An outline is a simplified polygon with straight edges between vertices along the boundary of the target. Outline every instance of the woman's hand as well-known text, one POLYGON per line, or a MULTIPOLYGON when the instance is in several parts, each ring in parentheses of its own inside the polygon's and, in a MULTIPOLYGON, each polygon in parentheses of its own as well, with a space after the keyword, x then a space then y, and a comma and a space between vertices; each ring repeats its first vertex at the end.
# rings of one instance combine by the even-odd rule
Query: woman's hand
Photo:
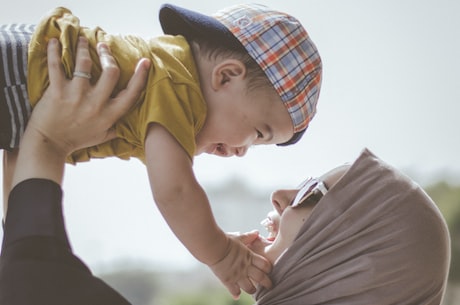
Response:
POLYGON ((77 52, 75 69, 77 73, 72 80, 66 79, 60 59, 60 50, 59 43, 54 39, 50 40, 48 47, 48 61, 50 85, 34 109, 21 142, 12 185, 29 178, 41 178, 50 179, 60 184, 63 176, 65 160, 68 154, 80 148, 91 146, 104 142, 116 136, 111 127, 137 100, 145 84, 150 63, 147 59, 141 59, 126 89, 120 92, 116 97, 112 98, 111 94, 119 76, 119 68, 106 45, 100 43, 98 50, 103 72, 97 83, 93 86, 89 83, 89 79, 83 76, 90 70, 92 63, 89 54, 87 39, 80 38, 77 52))
MULTIPOLYGON (((72 80, 66 79, 60 59, 60 50, 59 43, 53 38, 48 44, 48 61, 50 85, 41 99, 34 109, 30 120, 27 129, 35 132, 45 140, 53 143, 65 156, 78 149, 102 143, 115 137, 115 132, 111 128, 116 121, 129 110, 136 101, 144 87, 150 61, 144 59, 140 61, 133 76, 126 89, 122 91, 115 97, 110 97, 119 76, 119 69, 115 59, 111 56, 110 51, 105 44, 98 44, 98 50, 103 72, 97 83, 93 88, 87 78, 75 75, 72 80)), ((85 75, 90 72, 92 63, 89 53, 87 39, 80 38, 77 50, 75 72, 85 75)))

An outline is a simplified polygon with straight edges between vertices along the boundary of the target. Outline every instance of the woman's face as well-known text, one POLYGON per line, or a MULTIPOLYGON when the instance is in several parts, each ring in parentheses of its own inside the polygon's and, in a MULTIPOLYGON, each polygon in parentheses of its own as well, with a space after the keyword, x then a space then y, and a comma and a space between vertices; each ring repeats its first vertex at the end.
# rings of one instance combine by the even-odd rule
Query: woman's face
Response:
MULTIPOLYGON (((309 217, 314 207, 314 202, 300 204, 294 207, 292 205, 294 199, 301 199, 296 202, 304 202, 302 196, 295 198, 299 194, 304 194, 309 192, 303 192, 309 188, 302 187, 305 184, 301 184, 301 187, 295 189, 284 189, 273 192, 271 196, 271 201, 274 209, 268 213, 267 217, 262 223, 268 230, 268 237, 261 237, 249 246, 253 251, 266 257, 273 264, 293 242, 302 226, 309 217)), ((350 165, 343 165, 333 169, 320 177, 319 180, 323 182, 326 189, 330 189, 345 173, 348 169, 350 165)))
POLYGON ((300 229, 303 224, 308 218, 313 208, 313 205, 300 205, 296 207, 292 207, 291 204, 298 193, 299 189, 285 189, 281 190, 278 190, 272 193, 271 200, 274 209, 268 213, 267 217, 263 222, 270 234, 265 238, 262 237, 251 245, 251 249, 257 253, 263 255, 273 263, 274 263, 279 256, 291 245, 300 229))

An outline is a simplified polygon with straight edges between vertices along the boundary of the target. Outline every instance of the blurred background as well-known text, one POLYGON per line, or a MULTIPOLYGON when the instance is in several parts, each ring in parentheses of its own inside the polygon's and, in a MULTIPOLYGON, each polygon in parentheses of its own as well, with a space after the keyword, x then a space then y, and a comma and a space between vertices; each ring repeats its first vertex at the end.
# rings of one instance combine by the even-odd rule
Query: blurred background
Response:
MULTIPOLYGON (((258 224, 271 208, 270 193, 277 188, 292 188, 307 176, 315 176, 345 162, 352 162, 365 146, 387 162, 402 170, 425 188, 439 206, 449 224, 452 240, 452 261, 449 287, 444 305, 460 304, 460 122, 458 118, 460 111, 460 2, 456 0, 307 0, 259 1, 269 7, 292 14, 302 22, 319 49, 323 62, 323 82, 317 114, 302 140, 296 145, 288 147, 255 147, 243 158, 226 159, 204 155, 196 157, 194 164, 197 177, 209 195, 218 223, 227 231, 263 230, 258 224)), ((251 296, 244 295, 240 301, 234 301, 206 268, 197 263, 171 233, 153 202, 145 168, 138 160, 123 161, 112 158, 67 167, 64 186, 66 222, 74 250, 95 272, 117 288, 135 305, 184 304, 252 304, 251 296)), ((57 6, 69 7, 81 20, 81 24, 90 27, 99 26, 112 34, 134 34, 146 38, 162 34, 157 12, 164 1, 149 0, 112 1, 68 0, 14 0, 2 5, 0 23, 22 22, 36 23, 45 12, 57 6)), ((226 6, 249 1, 239 0, 198 0, 194 1, 176 0, 171 3, 208 14, 226 6)))

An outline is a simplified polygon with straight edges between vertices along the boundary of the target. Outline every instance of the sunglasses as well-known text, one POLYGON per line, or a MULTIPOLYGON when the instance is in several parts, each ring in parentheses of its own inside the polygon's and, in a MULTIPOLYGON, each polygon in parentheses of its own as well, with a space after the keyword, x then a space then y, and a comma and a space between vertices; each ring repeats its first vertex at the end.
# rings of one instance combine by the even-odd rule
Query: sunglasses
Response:
POLYGON ((316 178, 308 177, 304 182, 300 184, 298 193, 290 205, 292 207, 297 207, 308 202, 312 202, 316 203, 326 194, 328 190, 323 182, 316 178))

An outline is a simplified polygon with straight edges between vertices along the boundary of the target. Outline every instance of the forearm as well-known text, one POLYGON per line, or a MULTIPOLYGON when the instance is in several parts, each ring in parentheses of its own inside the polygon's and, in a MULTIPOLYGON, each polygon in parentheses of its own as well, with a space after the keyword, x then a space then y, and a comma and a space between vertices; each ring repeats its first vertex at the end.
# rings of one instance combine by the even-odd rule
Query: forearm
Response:
POLYGON ((66 156, 66 152, 63 151, 49 139, 33 128, 27 128, 21 142, 21 147, 18 156, 15 170, 12 181, 12 185, 13 187, 20 182, 30 178, 41 178, 51 180, 61 185, 63 177, 66 156))
POLYGON ((4 156, 3 183, 3 192, 4 196, 3 215, 6 216, 8 208, 8 197, 10 192, 18 183, 31 178, 39 178, 51 180, 61 185, 63 177, 65 163, 66 153, 58 149, 55 144, 32 128, 27 128, 23 136, 21 142, 21 149, 12 153, 6 152, 4 156))
POLYGON ((213 265, 225 256, 228 244, 228 239, 225 233, 218 226, 214 218, 206 195, 199 185, 193 185, 195 186, 185 187, 168 200, 157 200, 158 207, 171 229, 178 238, 196 259, 208 265, 213 265))
POLYGON ((152 124, 149 128, 145 142, 146 154, 146 162, 152 191, 155 201, 163 216, 174 233, 189 251, 200 261, 208 265, 212 265, 224 257, 228 246, 228 239, 226 235, 218 226, 213 216, 208 199, 204 191, 197 181, 194 174, 191 160, 183 148, 169 132, 161 124, 152 124))
POLYGON ((215 275, 220 279, 234 297, 238 297, 242 289, 249 293, 255 293, 254 285, 259 283, 268 288, 272 285, 267 275, 271 268, 270 263, 264 258, 253 253, 238 239, 227 236, 218 226, 213 216, 209 202, 205 193, 195 178, 192 161, 177 140, 161 124, 152 124, 149 128, 145 141, 146 162, 153 196, 163 216, 175 234, 184 245, 197 259, 210 267, 215 275))

